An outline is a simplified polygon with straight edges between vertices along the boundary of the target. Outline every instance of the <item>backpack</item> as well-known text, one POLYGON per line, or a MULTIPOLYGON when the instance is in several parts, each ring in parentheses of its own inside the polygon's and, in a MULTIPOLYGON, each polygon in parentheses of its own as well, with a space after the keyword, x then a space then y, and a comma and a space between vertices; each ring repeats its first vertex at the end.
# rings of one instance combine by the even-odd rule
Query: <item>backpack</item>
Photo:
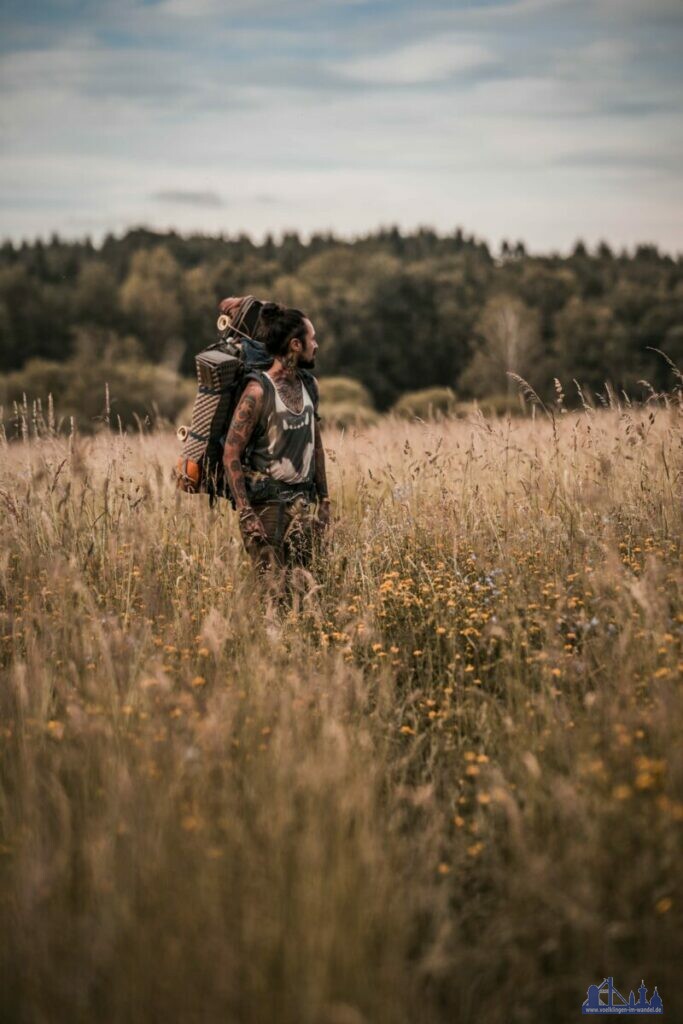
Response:
MULTIPOLYGON (((262 343, 251 336, 255 332, 263 303, 252 296, 246 296, 230 317, 222 313, 217 322, 219 340, 195 356, 198 384, 190 426, 181 426, 176 435, 183 444, 182 454, 178 460, 175 475, 178 489, 187 493, 207 493, 212 506, 218 497, 228 498, 234 508, 234 500, 224 475, 223 450, 228 427, 247 380, 256 378, 272 365, 273 360, 262 343)), ((316 417, 319 399, 317 382, 311 373, 301 369, 300 374, 313 402, 316 417)))

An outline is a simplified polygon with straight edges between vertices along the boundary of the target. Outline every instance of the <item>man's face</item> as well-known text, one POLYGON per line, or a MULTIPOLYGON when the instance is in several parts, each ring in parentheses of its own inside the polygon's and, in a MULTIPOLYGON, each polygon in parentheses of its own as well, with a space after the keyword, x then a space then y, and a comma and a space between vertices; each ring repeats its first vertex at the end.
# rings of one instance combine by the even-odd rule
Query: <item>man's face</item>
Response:
POLYGON ((302 346, 299 357, 298 366, 304 369, 313 369, 315 365, 315 359, 318 347, 314 326, 310 320, 305 318, 304 322, 306 326, 306 335, 302 342, 302 346))

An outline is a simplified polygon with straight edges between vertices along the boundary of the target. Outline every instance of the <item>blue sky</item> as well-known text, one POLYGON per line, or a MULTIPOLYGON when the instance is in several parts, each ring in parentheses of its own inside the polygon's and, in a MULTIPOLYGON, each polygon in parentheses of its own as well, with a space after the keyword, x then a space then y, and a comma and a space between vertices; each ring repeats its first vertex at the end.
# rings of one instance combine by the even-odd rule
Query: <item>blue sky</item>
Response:
POLYGON ((497 246, 503 237, 524 240, 533 251, 568 250, 579 237, 592 244, 603 238, 617 246, 652 240, 671 252, 683 251, 683 2, 676 0, 428 0, 421 6, 399 0, 116 0, 3 0, 0 16, 0 236, 16 239, 59 234, 94 238, 135 225, 229 233, 328 230, 351 236, 393 223, 408 229, 426 224, 446 233, 459 225, 497 246))

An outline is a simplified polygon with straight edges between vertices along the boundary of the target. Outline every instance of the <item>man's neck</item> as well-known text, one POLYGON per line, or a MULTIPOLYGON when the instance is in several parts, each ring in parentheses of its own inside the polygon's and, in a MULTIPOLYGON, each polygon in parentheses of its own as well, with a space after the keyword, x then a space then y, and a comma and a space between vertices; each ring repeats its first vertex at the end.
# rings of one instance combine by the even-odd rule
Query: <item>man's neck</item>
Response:
POLYGON ((272 377, 293 383, 298 379, 298 372, 296 364, 292 365, 286 364, 276 356, 269 372, 272 377))

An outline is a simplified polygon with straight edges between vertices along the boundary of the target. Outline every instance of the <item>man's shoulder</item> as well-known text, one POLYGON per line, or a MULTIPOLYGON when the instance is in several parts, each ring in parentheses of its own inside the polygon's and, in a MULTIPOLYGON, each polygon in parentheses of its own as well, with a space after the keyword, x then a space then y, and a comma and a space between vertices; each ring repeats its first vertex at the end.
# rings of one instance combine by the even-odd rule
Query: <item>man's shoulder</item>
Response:
POLYGON ((248 393, 254 396, 262 395, 265 390, 265 383, 264 379, 265 374, 261 371, 251 369, 244 379, 244 385, 242 391, 242 395, 248 393))
POLYGON ((244 382, 235 405, 234 414, 236 414, 238 409, 244 409, 247 404, 252 405, 257 415, 261 415, 266 395, 265 383, 257 376, 250 375, 244 382))
POLYGON ((301 369, 297 371, 299 378, 305 386, 317 396, 319 389, 318 379, 308 370, 303 370, 301 369))

